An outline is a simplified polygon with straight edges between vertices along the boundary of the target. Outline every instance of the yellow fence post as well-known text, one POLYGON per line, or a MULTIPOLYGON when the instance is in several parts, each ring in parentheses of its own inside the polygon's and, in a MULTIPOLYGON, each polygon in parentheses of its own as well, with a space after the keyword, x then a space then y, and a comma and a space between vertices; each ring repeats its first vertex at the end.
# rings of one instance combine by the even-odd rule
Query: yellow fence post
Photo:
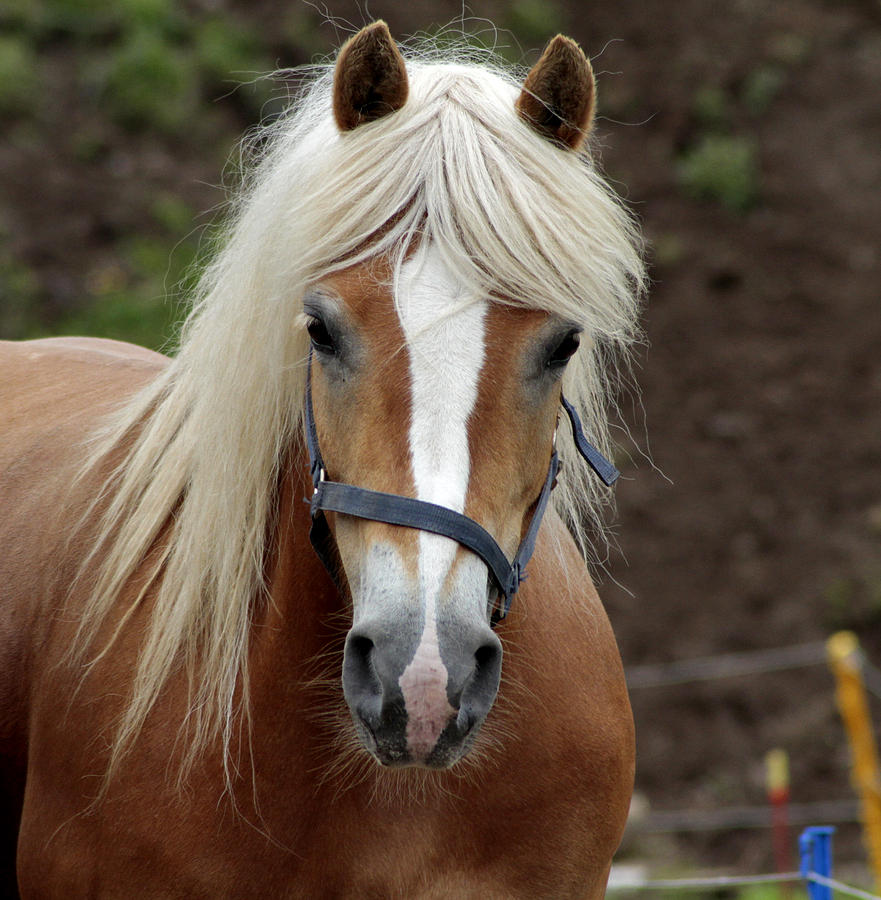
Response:
POLYGON ((881 779, 876 742, 873 734, 861 669, 862 660, 858 640, 852 632, 842 631, 830 637, 827 644, 829 662, 836 680, 836 697, 838 706, 849 740, 852 758, 852 781, 860 797, 864 843, 874 875, 877 890, 881 890, 881 779))

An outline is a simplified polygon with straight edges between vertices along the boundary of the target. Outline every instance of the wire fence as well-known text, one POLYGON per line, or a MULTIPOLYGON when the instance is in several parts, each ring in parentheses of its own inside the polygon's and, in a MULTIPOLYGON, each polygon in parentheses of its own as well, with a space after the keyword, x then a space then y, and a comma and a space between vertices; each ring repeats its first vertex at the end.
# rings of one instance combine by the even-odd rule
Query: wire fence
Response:
MULTIPOLYGON (((866 658, 852 632, 839 632, 827 641, 627 668, 627 688, 636 690, 781 671, 829 663, 835 675, 837 702, 848 733, 854 760, 853 781, 860 790, 861 803, 846 801, 794 804, 788 803, 788 775, 783 775, 784 785, 774 785, 773 776, 769 775, 769 795, 772 805, 728 808, 719 810, 651 812, 633 823, 634 830, 645 832, 669 832, 766 827, 777 828, 782 820, 785 827, 819 821, 862 822, 865 841, 876 877, 881 884, 881 776, 865 693, 881 698, 881 671, 866 658)), ((807 886, 810 900, 832 900, 832 892, 865 900, 881 900, 877 895, 833 879, 831 872, 831 837, 834 827, 806 827, 799 841, 801 871, 741 876, 720 875, 704 878, 653 879, 639 878, 629 883, 626 879, 609 883, 609 892, 707 889, 803 881, 807 886)), ((775 859, 778 837, 775 833, 775 859)))
POLYGON ((818 873, 809 872, 807 876, 808 881, 828 888, 838 893, 853 897, 860 898, 860 900, 879 900, 878 895, 860 889, 843 883, 830 877, 824 876, 818 873))
MULTIPOLYGON (((828 658, 827 644, 823 640, 780 648, 773 648, 711 656, 656 664, 650 664, 628 667, 626 674, 628 689, 640 689, 667 686, 732 677, 737 677, 803 668, 826 663, 828 658)), ((881 670, 860 652, 860 665, 866 689, 876 698, 881 700, 881 670)))
MULTIPOLYGON (((657 664, 644 665, 628 668, 626 674, 628 689, 638 689, 680 684, 691 682, 774 672, 820 664, 826 661, 826 642, 812 642, 789 647, 736 653, 657 664)), ((881 686, 881 672, 879 672, 879 686, 881 686)))
POLYGON ((723 875, 704 877, 665 879, 637 879, 629 882, 621 880, 609 883, 607 893, 629 893, 651 891, 661 892, 666 891, 717 890, 721 888, 735 888, 759 885, 804 883, 807 887, 810 900, 831 900, 833 893, 864 900, 881 900, 878 895, 835 879, 832 875, 832 839, 835 829, 829 826, 812 826, 802 831, 799 840, 800 870, 796 871, 768 874, 735 876, 723 875))
POLYGON ((636 891, 655 891, 660 892, 672 890, 680 891, 710 889, 746 887, 765 884, 793 884, 801 882, 816 884, 829 889, 838 894, 858 898, 858 900, 881 900, 879 896, 815 872, 809 872, 804 876, 799 871, 779 874, 768 874, 748 876, 713 876, 705 878, 689 878, 658 880, 648 880, 630 883, 609 884, 606 893, 632 893, 636 891))
MULTIPOLYGON (((636 815, 630 827, 641 833, 671 833, 760 828, 771 828, 773 824, 772 807, 766 805, 738 806, 701 810, 674 810, 652 811, 636 815)), ((830 823, 851 823, 860 821, 860 807, 856 800, 822 801, 787 804, 787 822, 793 826, 806 826, 819 821, 830 823)))
POLYGON ((707 888, 744 887, 760 884, 793 883, 803 880, 799 871, 780 874, 767 874, 747 876, 711 876, 702 878, 656 879, 637 880, 630 882, 609 883, 607 893, 650 890, 654 891, 675 890, 695 890, 707 888))

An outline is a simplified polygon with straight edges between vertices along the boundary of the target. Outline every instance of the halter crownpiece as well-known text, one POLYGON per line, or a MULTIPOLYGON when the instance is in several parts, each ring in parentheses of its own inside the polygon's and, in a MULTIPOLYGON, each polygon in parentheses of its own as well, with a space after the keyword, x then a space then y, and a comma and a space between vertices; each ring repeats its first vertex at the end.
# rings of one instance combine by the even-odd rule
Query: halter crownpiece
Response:
MULTIPOLYGON (((447 507, 421 500, 327 480, 325 464, 320 452, 314 416, 311 382, 312 352, 310 348, 307 367, 305 415, 306 440, 314 491, 310 503, 312 522, 309 538, 318 556, 333 578, 337 579, 333 538, 324 513, 329 511, 426 531, 448 537, 476 553, 486 564, 504 600, 491 616, 493 626, 506 616, 514 596, 525 577, 525 568, 533 554, 539 528, 560 468, 560 460, 554 445, 547 474, 528 528, 513 560, 509 562, 504 552, 489 532, 474 520, 447 507)), ((561 394, 561 402, 568 415, 578 452, 605 484, 610 487, 621 473, 585 437, 577 412, 561 394)))

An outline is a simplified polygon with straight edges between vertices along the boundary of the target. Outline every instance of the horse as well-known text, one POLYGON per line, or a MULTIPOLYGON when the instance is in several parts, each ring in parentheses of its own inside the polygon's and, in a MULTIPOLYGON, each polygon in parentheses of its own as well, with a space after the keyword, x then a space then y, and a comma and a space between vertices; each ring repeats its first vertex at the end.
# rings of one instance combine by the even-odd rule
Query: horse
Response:
POLYGON ((586 151, 596 96, 591 65, 575 41, 556 36, 524 79, 498 63, 456 51, 402 50, 381 21, 352 35, 334 61, 306 78, 288 113, 267 126, 213 259, 205 267, 172 357, 106 339, 54 338, 0 345, 0 755, 2 759, 2 881, 10 897, 601 898, 627 815, 634 770, 633 724, 617 645, 583 559, 611 493, 598 476, 610 451, 607 410, 613 378, 635 337, 644 280, 638 229, 586 151))

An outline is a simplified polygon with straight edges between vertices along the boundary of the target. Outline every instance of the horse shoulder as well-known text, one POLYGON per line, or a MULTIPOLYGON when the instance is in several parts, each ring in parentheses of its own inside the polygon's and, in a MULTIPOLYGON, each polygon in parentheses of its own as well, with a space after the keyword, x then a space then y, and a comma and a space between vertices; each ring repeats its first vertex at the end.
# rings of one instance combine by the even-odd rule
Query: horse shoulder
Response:
MULTIPOLYGON (((72 487, 87 453, 88 439, 107 413, 160 373, 166 359, 154 352, 115 341, 83 338, 63 338, 17 343, 0 341, 0 503, 3 513, 0 529, 7 564, 13 561, 21 577, 41 560, 35 551, 72 524, 68 516, 74 513, 72 487)), ((5 592, 20 579, 7 577, 0 585, 5 592)))
POLYGON ((17 343, 0 341, 0 547, 0 659, 6 662, 12 637, 34 632, 27 626, 50 598, 51 586, 66 567, 70 533, 95 486, 84 483, 75 488, 76 478, 85 460, 88 439, 105 414, 160 372, 166 359, 150 351, 115 341, 83 338, 59 338, 17 343))
POLYGON ((156 353, 114 341, 80 338, 64 338, 0 344, 0 623, 0 808, 19 803, 27 741, 28 698, 35 667, 43 664, 39 648, 81 559, 70 536, 95 485, 72 486, 84 459, 86 440, 106 412, 160 372, 166 360, 156 353))
POLYGON ((53 472, 73 459, 85 439, 104 413, 160 372, 167 359, 146 349, 109 340, 78 338, 55 338, 16 343, 0 341, 0 420, 4 424, 0 436, 0 478, 8 473, 13 464, 26 461, 29 453, 43 453, 39 464, 53 472))

